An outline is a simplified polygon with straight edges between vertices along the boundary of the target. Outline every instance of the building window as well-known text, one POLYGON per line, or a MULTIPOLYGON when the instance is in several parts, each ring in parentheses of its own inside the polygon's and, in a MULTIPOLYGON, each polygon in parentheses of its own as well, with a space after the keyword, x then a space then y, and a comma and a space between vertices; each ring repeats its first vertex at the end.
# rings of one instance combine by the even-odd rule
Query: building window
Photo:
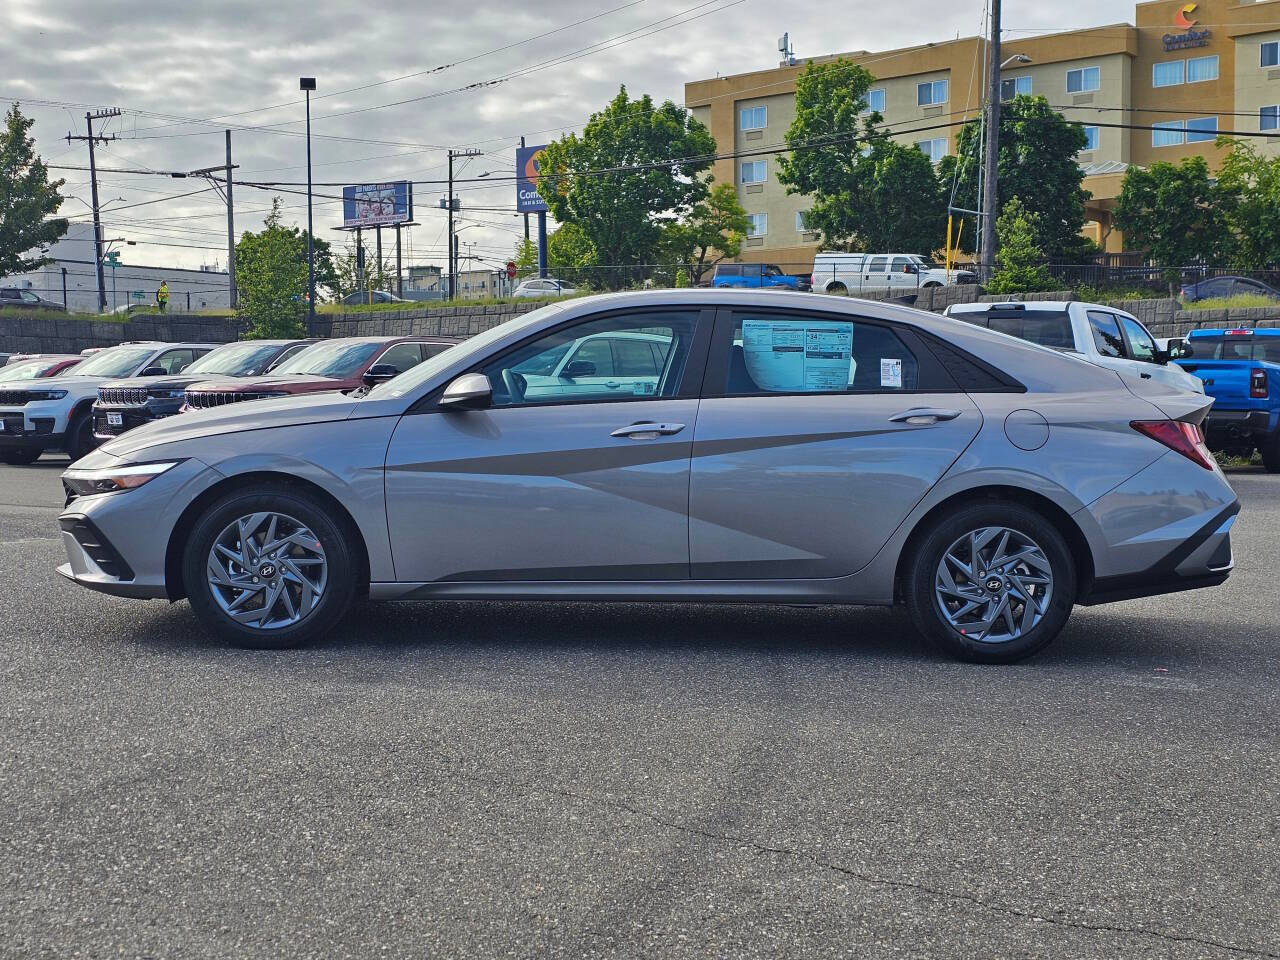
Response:
POLYGON ((1001 100, 1006 101, 1013 99, 1016 95, 1032 95, 1032 76, 1020 76, 1001 80, 1001 100))
POLYGON ((876 112, 884 113, 885 109, 885 88, 877 88, 869 91, 867 97, 867 108, 863 113, 876 112))
POLYGON ((748 224, 747 237, 759 237, 764 236, 767 232, 767 213, 754 213, 747 215, 748 224))
POLYGON ((743 162, 740 167, 740 182, 743 184, 752 184, 765 182, 766 176, 766 161, 762 160, 743 162))
POLYGON ((1193 83, 1211 81, 1219 78, 1219 59, 1217 55, 1187 59, 1187 83, 1193 83))
POLYGON ((946 154, 947 150, 947 142, 946 138, 935 138, 916 142, 917 148, 927 155, 934 164, 939 163, 946 154))
POLYGON ((1174 61, 1162 62, 1153 64, 1153 87, 1164 87, 1184 84, 1185 61, 1181 60, 1174 61))
POLYGON ((1261 44, 1261 66, 1265 68, 1280 65, 1280 41, 1274 41, 1261 44))
POLYGON ((1066 74, 1067 93, 1080 93, 1100 90, 1100 69, 1094 65, 1090 67, 1068 70, 1066 74))
POLYGON ((1218 128, 1218 117, 1187 119, 1186 124, 1186 139, 1187 143, 1210 142, 1216 140, 1218 128))
POLYGON ((1094 151, 1098 149, 1099 141, 1100 128, 1096 126, 1085 126, 1083 129, 1086 136, 1086 143, 1081 152, 1090 151, 1094 151))
POLYGON ((800 233, 811 232, 806 224, 806 218, 808 214, 808 211, 796 211, 796 231, 800 233))
POLYGON ((758 106, 740 109, 740 130, 748 130, 763 129, 767 123, 767 106, 758 106))
POLYGON ((1259 115, 1259 120, 1260 130, 1264 131, 1280 129, 1280 105, 1273 105, 1260 108, 1259 115))
POLYGON ((918 94, 917 99, 919 107, 946 103, 948 96, 948 81, 944 79, 918 84, 918 94))
POLYGON ((1152 147, 1158 147, 1181 145, 1184 141, 1184 122, 1178 121, 1157 122, 1153 124, 1152 137, 1152 147))

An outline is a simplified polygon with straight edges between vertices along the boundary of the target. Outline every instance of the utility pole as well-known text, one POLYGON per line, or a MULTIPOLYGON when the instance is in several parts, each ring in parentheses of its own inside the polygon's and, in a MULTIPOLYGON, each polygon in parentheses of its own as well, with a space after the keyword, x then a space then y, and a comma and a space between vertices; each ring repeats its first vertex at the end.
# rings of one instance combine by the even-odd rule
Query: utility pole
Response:
POLYGON ((457 265, 457 252, 454 219, 454 213, 457 208, 453 190, 454 170, 453 162, 456 157, 472 157, 480 155, 481 151, 474 149, 456 151, 451 148, 448 152, 448 194, 447 198, 448 220, 449 285, 449 299, 456 299, 457 265))
POLYGON ((996 220, 998 203, 997 180, 1000 114, 1001 51, 1001 0, 990 0, 990 37, 988 43, 988 62, 989 80, 985 138, 985 150, 980 221, 981 247, 979 278, 984 281, 989 280, 993 272, 996 247, 996 220))
POLYGON ((94 136, 91 123, 96 119, 105 119, 119 116, 122 112, 117 108, 85 113, 87 136, 76 136, 69 132, 66 139, 69 144, 74 140, 88 141, 89 151, 96 273, 98 296, 98 309, 101 313, 106 308, 106 297, 103 262, 103 244, 96 175, 95 142, 107 143, 117 138, 113 136, 94 136))
MULTIPOLYGON (((524 238, 526 249, 530 239, 530 228, 529 213, 523 214, 524 238)), ((523 148, 526 146, 525 138, 523 135, 520 139, 520 147, 523 148)))
POLYGON ((231 146, 231 130, 225 130, 226 149, 225 164, 201 168, 184 173, 174 173, 173 177, 200 177, 205 179, 227 205, 227 256, 229 284, 229 304, 232 309, 236 308, 238 300, 235 265, 235 246, 233 200, 233 182, 232 171, 239 166, 232 163, 231 146), (220 180, 214 173, 222 173, 220 180))

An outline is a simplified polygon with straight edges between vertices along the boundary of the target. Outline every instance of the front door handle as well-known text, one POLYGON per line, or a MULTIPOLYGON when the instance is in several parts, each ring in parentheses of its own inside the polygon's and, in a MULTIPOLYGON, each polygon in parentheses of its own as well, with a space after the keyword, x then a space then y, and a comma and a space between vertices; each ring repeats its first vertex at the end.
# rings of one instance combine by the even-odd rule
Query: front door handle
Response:
POLYGON ((914 425, 930 425, 942 421, 957 419, 963 411, 953 409, 926 407, 919 407, 899 412, 889 417, 890 422, 914 425))
POLYGON ((679 423, 657 423, 649 421, 642 421, 615 429, 611 433, 612 437, 638 440, 655 439, 660 436, 677 434, 685 428, 685 424, 679 423))

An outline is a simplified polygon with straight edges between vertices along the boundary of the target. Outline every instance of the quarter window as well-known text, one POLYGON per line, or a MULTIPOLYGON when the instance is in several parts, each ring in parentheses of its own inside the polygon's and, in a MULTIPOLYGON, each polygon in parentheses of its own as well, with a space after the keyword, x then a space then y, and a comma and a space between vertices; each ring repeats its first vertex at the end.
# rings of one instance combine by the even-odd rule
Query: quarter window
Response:
POLYGON ((494 387, 494 406, 614 401, 671 397, 677 394, 697 321, 697 313, 683 311, 623 315, 588 321, 548 334, 493 361, 481 369, 494 387))
POLYGON ((767 213, 753 213, 747 215, 748 223, 747 237, 760 237, 766 235, 767 231, 767 213))
POLYGON ((1217 55, 1187 59, 1187 83, 1205 82, 1218 79, 1219 73, 1219 59, 1217 55))
POLYGON ((1161 87, 1180 85, 1184 83, 1185 61, 1181 60, 1164 62, 1153 64, 1153 87, 1161 87))
POLYGON ((1213 117, 1190 119, 1186 121, 1186 139, 1188 143, 1209 142, 1216 140, 1218 128, 1217 116, 1213 117))
POLYGON ((741 183, 746 184, 762 183, 766 178, 766 161, 762 160, 743 162, 740 168, 741 183))
POLYGON ((1280 42, 1276 41, 1261 44, 1261 52, 1260 63, 1263 68, 1274 67, 1280 64, 1280 42))
POLYGON ((734 327, 724 393, 731 395, 868 392, 881 393, 916 390, 920 373, 916 358, 892 330, 865 322, 762 313, 740 313, 734 327))
POLYGON ((1124 358, 1126 354, 1123 338, 1115 315, 1098 311, 1089 311, 1088 316, 1095 346, 1100 356, 1116 358, 1124 358))
POLYGON ((1019 95, 1032 95, 1032 78, 1028 76, 1020 76, 1001 80, 1001 99, 1008 101, 1019 95))
POLYGON ((1259 115, 1259 119, 1260 131, 1273 130, 1280 129, 1280 105, 1272 105, 1260 108, 1259 115))
POLYGON ((877 112, 884 113, 885 109, 885 88, 877 88, 869 91, 867 98, 867 110, 864 112, 877 112))
POLYGON ((1066 74, 1067 93, 1079 93, 1097 91, 1100 87, 1100 69, 1095 66, 1068 70, 1066 74))
POLYGON ((925 106, 945 103, 948 98, 948 83, 947 79, 943 79, 918 84, 918 90, 917 101, 919 106, 925 106))
POLYGON ((767 106, 757 106, 740 109, 740 129, 745 131, 765 128, 767 124, 767 106))
POLYGON ((1086 143, 1081 151, 1094 151, 1098 149, 1099 143, 1100 128, 1096 126, 1086 126, 1083 128, 1086 138, 1086 143))

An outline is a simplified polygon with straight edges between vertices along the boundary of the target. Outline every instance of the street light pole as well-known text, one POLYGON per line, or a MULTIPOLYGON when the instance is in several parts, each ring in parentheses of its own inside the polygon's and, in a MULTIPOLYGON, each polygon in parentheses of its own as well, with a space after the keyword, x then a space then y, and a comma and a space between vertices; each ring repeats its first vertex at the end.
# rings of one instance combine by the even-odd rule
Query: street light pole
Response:
POLYGON ((307 200, 308 222, 307 247, 308 267, 308 313, 307 332, 309 336, 314 335, 315 325, 315 287, 314 224, 313 219, 310 120, 310 93, 316 89, 316 79, 312 77, 301 77, 299 81, 300 87, 306 93, 306 146, 307 168, 307 200))

